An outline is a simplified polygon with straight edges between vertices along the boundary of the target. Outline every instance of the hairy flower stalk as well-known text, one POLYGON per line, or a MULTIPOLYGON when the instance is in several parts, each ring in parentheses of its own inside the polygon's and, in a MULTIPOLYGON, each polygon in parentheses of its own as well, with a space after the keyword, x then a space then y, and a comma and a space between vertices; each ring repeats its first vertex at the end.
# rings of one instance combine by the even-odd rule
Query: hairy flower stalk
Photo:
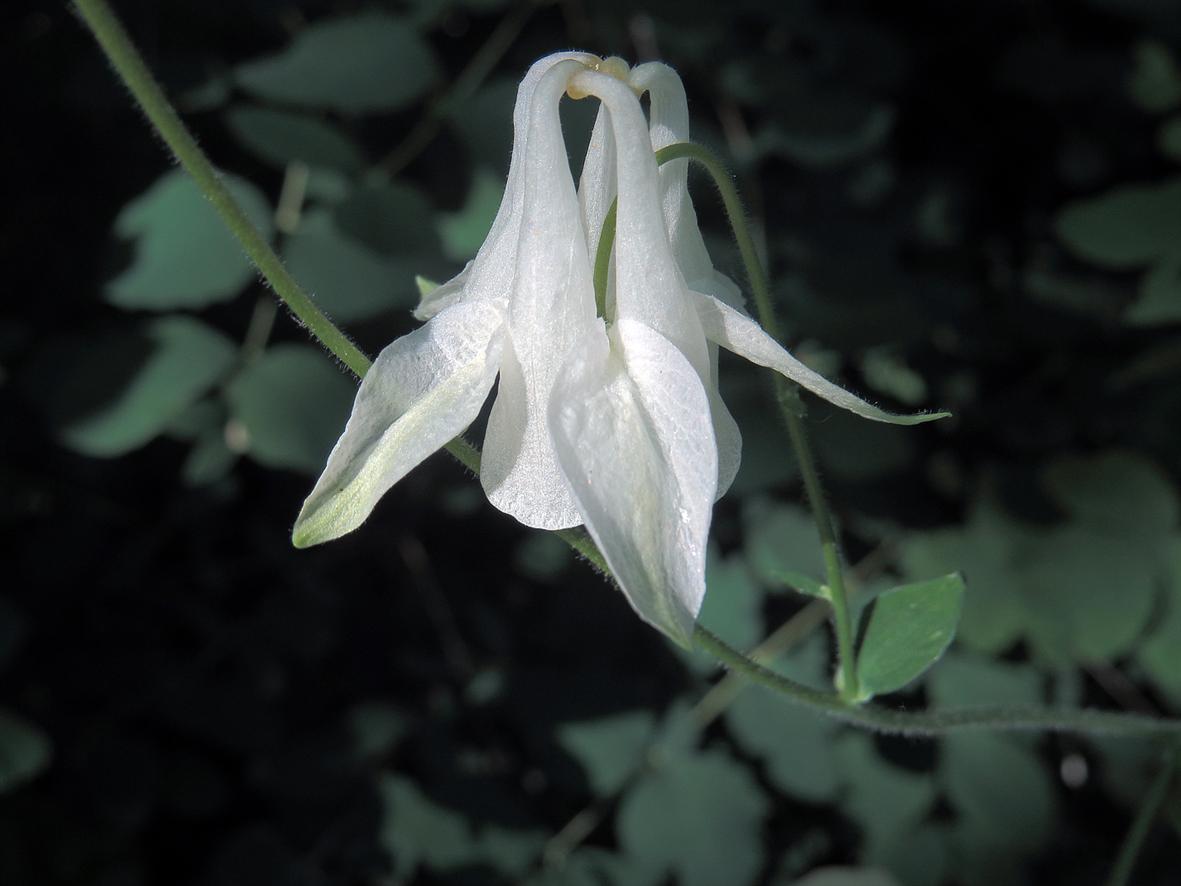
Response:
POLYGON ((891 416, 801 365, 743 311, 740 291, 710 261, 687 190, 687 160, 658 167, 653 149, 688 140, 688 110, 681 81, 667 65, 645 64, 630 70, 623 61, 565 52, 537 61, 520 84, 514 116, 514 149, 502 204, 486 241, 468 268, 426 297, 415 313, 426 325, 387 346, 361 385, 349 422, 298 519, 292 537, 299 547, 330 540, 358 527, 390 485, 473 421, 499 378, 485 439, 480 479, 491 503, 528 526, 556 529, 585 524, 630 603, 642 618, 682 645, 689 645, 705 593, 705 552, 713 502, 727 489, 739 467, 741 437, 717 390, 718 345, 771 368, 838 405, 870 419, 911 425, 939 415, 891 416), (577 191, 569 167, 557 109, 563 95, 598 98, 602 104, 577 191), (618 205, 605 314, 597 317, 591 267, 610 204, 618 205), (651 114, 646 120, 639 97, 650 96, 651 114))

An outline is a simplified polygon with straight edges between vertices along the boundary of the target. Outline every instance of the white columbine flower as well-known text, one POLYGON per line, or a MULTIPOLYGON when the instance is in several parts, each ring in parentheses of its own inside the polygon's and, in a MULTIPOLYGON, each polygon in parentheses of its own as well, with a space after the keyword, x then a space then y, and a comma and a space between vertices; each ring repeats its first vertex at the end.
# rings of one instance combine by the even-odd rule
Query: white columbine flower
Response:
POLYGON ((671 161, 658 171, 653 150, 688 139, 688 116, 684 89, 672 69, 656 63, 635 67, 624 83, 600 73, 578 72, 571 91, 595 95, 603 101, 580 186, 580 196, 592 248, 611 202, 618 198, 614 263, 607 303, 616 320, 604 342, 592 340, 574 360, 571 374, 558 382, 551 407, 560 460, 591 532, 637 613, 680 643, 687 644, 704 597, 705 546, 712 502, 730 483, 738 467, 740 436, 717 391, 717 344, 778 372, 836 404, 872 420, 912 425, 938 415, 899 416, 884 412, 831 383, 795 359, 742 310, 737 286, 714 269, 705 247, 687 189, 687 160, 671 161), (636 93, 649 92, 652 120, 646 125, 636 93))
POLYGON ((390 485, 473 422, 499 374, 499 385, 484 442, 481 481, 492 504, 530 526, 559 529, 584 523, 637 614, 681 644, 688 645, 705 592, 705 549, 713 502, 737 471, 740 436, 717 392, 717 344, 781 373, 838 405, 871 419, 910 424, 936 416, 900 417, 880 411, 801 365, 743 312, 736 286, 712 268, 687 192, 685 161, 657 168, 653 147, 688 139, 688 116, 681 82, 666 65, 642 65, 629 72, 624 64, 576 52, 550 56, 533 65, 520 87, 514 117, 514 150, 504 197, 488 237, 473 262, 458 276, 429 295, 416 313, 427 324, 385 348, 362 383, 349 421, 296 523, 292 539, 302 547, 335 538, 358 527, 390 485), (580 196, 574 189, 558 118, 558 102, 565 91, 577 97, 597 96, 604 106, 587 155, 580 196), (607 207, 618 197, 613 273, 605 318, 596 317, 590 261, 607 207), (637 93, 651 94, 651 121, 646 121, 637 93))
POLYGON ((463 431, 476 418, 499 374, 498 392, 485 436, 481 480, 492 504, 528 525, 548 529, 576 526, 582 521, 556 463, 545 422, 550 390, 564 353, 595 319, 592 282, 582 223, 558 116, 558 105, 573 72, 599 59, 583 53, 551 55, 534 64, 519 87, 514 117, 515 142, 505 192, 492 228, 473 262, 456 278, 434 291, 420 310, 429 322, 384 348, 362 382, 348 424, 329 457, 327 466, 304 504, 293 531, 295 545, 306 546, 337 538, 361 525, 385 491, 429 455, 463 431))

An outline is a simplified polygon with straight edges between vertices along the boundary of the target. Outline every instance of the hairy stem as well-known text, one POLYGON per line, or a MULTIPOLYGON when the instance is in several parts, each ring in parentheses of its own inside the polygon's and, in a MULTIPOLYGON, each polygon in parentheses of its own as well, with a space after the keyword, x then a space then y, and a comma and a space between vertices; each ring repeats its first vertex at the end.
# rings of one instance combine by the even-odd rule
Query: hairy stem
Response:
MULTIPOLYGON (((74 6, 146 116, 219 213, 270 286, 315 338, 359 377, 364 377, 372 362, 334 325, 283 267, 281 261, 234 200, 144 64, 125 31, 105 0, 75 0, 74 6)), ((920 712, 897 711, 870 705, 856 707, 840 696, 801 685, 761 666, 699 625, 693 635, 698 644, 724 664, 796 702, 866 729, 912 735, 929 735, 974 729, 1060 730, 1121 735, 1181 734, 1181 721, 1101 711, 1039 708, 973 708, 920 712)), ((709 153, 693 145, 673 145, 657 153, 662 162, 684 156, 702 162, 716 178, 747 265, 763 327, 776 336, 778 327, 770 304, 769 291, 743 218, 736 191, 720 163, 709 153)), ((604 556, 584 530, 572 529, 555 533, 602 573, 611 576, 604 556)), ((479 472, 480 456, 478 448, 459 437, 447 444, 448 451, 473 472, 479 472)), ((789 422, 800 419, 784 402, 782 407, 789 422)))
MULTIPOLYGON (((841 694, 847 699, 856 699, 859 694, 856 666, 855 639, 837 539, 799 403, 798 391, 792 383, 777 377, 778 401, 799 468, 821 543, 830 601, 832 605, 839 663, 841 694)), ((740 253, 751 288, 760 325, 776 340, 781 340, 781 332, 768 285, 736 186, 722 162, 708 149, 692 143, 676 143, 655 152, 660 164, 677 159, 688 159, 704 167, 718 189, 740 253)))
POLYGON ((94 35, 109 61, 149 120, 186 171, 190 174, 262 275, 302 324, 351 370, 358 376, 363 376, 371 362, 328 318, 290 274, 265 239, 249 220, 168 100, 131 41, 126 31, 105 0, 76 0, 75 8, 94 35))
POLYGON ((729 646, 703 627, 698 626, 694 634, 695 641, 722 662, 752 680, 777 692, 788 700, 856 726, 877 732, 923 737, 969 731, 1055 731, 1122 736, 1181 735, 1181 720, 1169 720, 1136 714, 1083 709, 1018 706, 981 706, 929 711, 909 711, 890 709, 874 705, 852 705, 836 694, 813 689, 759 665, 729 646))
MULTIPOLYGON (((249 220, 171 104, 136 49, 122 24, 105 0, 75 0, 75 8, 96 39, 101 49, 152 125, 219 214, 222 220, 278 297, 317 340, 359 378, 363 378, 372 362, 328 317, 291 275, 265 238, 249 220)), ((480 451, 461 437, 447 444, 448 451, 471 471, 479 473, 480 451)))

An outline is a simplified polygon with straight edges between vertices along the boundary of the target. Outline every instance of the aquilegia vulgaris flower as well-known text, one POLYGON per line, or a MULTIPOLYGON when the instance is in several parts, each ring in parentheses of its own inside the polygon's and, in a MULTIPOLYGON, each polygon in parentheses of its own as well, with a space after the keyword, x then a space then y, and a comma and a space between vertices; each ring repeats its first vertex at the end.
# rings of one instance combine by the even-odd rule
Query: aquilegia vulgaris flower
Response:
POLYGON ((629 70, 623 62, 582 53, 559 53, 535 62, 520 85, 514 113, 514 146, 504 197, 490 232, 474 260, 458 276, 426 296, 415 315, 427 323, 383 349, 360 386, 350 419, 297 520, 292 539, 301 547, 337 538, 361 525, 383 493, 418 463, 469 426, 499 379, 484 441, 480 480, 491 504, 527 525, 551 530, 585 524, 637 614, 673 639, 687 646, 704 597, 705 551, 712 506, 737 472, 741 438, 717 390, 717 345, 775 370, 844 409, 875 420, 912 425, 939 415, 895 416, 875 408, 803 366, 744 313, 738 287, 714 269, 702 239, 686 186, 686 160, 658 167, 653 149, 688 139, 688 111, 681 81, 668 66, 652 63, 629 70), (564 95, 598 98, 602 105, 576 192, 557 110, 564 95), (618 200, 610 287, 602 317, 597 315, 591 266, 608 206, 618 200), (639 95, 649 93, 650 119, 645 118, 639 95))

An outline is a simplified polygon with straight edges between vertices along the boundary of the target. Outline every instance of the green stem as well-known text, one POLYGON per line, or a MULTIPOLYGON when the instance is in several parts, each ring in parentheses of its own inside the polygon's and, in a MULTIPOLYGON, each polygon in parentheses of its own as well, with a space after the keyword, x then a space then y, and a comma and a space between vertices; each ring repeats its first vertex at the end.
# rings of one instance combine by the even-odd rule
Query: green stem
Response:
MULTIPOLYGON (((920 737, 929 737, 956 732, 991 730, 998 731, 1053 731, 1122 736, 1181 735, 1181 721, 1143 715, 1085 709, 993 706, 970 707, 931 711, 908 711, 852 703, 840 695, 806 686, 769 669, 727 644, 699 623, 693 634, 694 643, 734 672, 770 689, 791 702, 869 731, 920 737)), ((614 583, 604 557, 584 529, 558 530, 558 536, 614 583)))
POLYGON ((697 144, 684 142, 673 144, 656 151, 657 160, 660 165, 677 159, 688 159, 702 166, 710 175, 718 189, 750 282, 759 321, 767 333, 777 340, 781 340, 781 333, 771 298, 767 279, 757 252, 754 239, 750 232, 741 200, 733 179, 724 165, 711 151, 697 144))
MULTIPOLYGON (((279 258, 237 205, 147 69, 105 0, 74 0, 76 9, 153 125, 217 209, 225 223, 279 297, 320 342, 361 378, 371 365, 369 359, 324 315, 282 266, 279 258)), ((1129 735, 1164 733, 1181 735, 1181 721, 1096 711, 1011 708, 987 708, 915 713, 866 706, 854 707, 839 696, 805 687, 765 668, 730 647, 699 624, 693 634, 698 643, 726 665, 798 702, 864 728, 915 735, 927 735, 966 729, 1018 729, 1071 730, 1129 735)), ((723 171, 719 183, 748 267, 763 325, 770 332, 776 328, 765 282, 742 218, 736 192, 723 171)), ((562 530, 556 534, 604 574, 610 575, 605 558, 584 530, 562 530)), ((479 472, 480 451, 461 437, 449 442, 447 449, 471 471, 479 472)), ((666 160, 681 156, 695 157, 695 146, 677 145, 658 153, 666 160)), ((717 176, 722 166, 711 158, 707 166, 717 176)))
MULTIPOLYGON (((149 120, 184 168, 192 177, 270 286, 307 330, 359 378, 363 378, 371 364, 370 359, 334 324, 290 274, 272 248, 242 210, 163 92, 132 43, 125 29, 105 0, 75 0, 75 8, 96 39, 107 58, 149 120)), ((471 471, 479 473, 480 451, 461 437, 447 444, 446 449, 471 471)))
POLYGON ((836 694, 807 687, 755 663, 699 625, 694 634, 695 641, 722 662, 752 680, 775 691, 790 701, 853 725, 877 732, 922 737, 969 731, 1057 731, 1120 736, 1181 735, 1181 720, 1170 720, 1143 715, 1085 709, 994 706, 968 707, 929 711, 909 711, 889 709, 874 705, 852 705, 836 694))
POLYGON ((1151 827, 1168 795, 1178 763, 1178 757, 1181 753, 1181 749, 1173 748, 1167 755, 1164 765, 1151 786, 1126 835, 1107 881, 1107 886, 1126 886, 1129 882, 1138 856, 1151 830, 1151 827))
POLYGON ((613 200, 604 218, 597 247, 593 272, 593 283, 596 305, 596 316, 606 319, 606 303, 611 254, 616 232, 617 216, 617 200, 613 200))
POLYGON ((267 281, 304 326, 358 376, 363 376, 370 364, 369 360, 327 317, 292 277, 266 241, 239 206, 168 100, 132 43, 126 31, 105 0, 76 0, 75 7, 93 34, 112 65, 152 124, 184 168, 190 174, 267 281))
MULTIPOLYGON (((856 668, 855 639, 836 535, 800 408, 797 389, 789 382, 777 377, 778 402, 797 460, 820 540, 833 613, 843 698, 851 700, 858 698, 859 690, 856 668)), ((694 143, 676 143, 656 152, 658 164, 678 159, 688 159, 704 167, 718 189, 740 253, 751 288, 760 325, 776 340, 780 340, 781 333, 767 281, 735 183, 722 162, 708 149, 694 143)))
POLYGON ((820 539, 831 606, 832 604, 841 676, 840 687, 843 698, 857 699, 859 691, 855 662, 854 636, 847 590, 845 586, 837 542, 826 500, 802 418, 784 407, 782 411, 820 539))

